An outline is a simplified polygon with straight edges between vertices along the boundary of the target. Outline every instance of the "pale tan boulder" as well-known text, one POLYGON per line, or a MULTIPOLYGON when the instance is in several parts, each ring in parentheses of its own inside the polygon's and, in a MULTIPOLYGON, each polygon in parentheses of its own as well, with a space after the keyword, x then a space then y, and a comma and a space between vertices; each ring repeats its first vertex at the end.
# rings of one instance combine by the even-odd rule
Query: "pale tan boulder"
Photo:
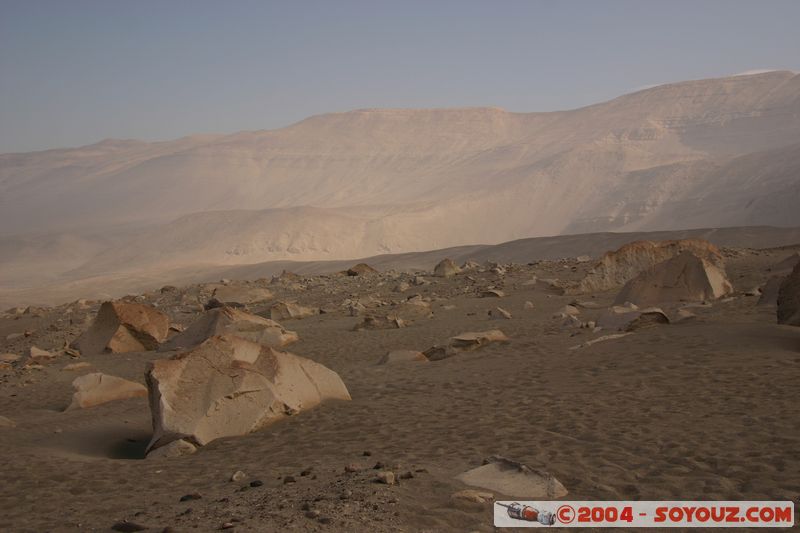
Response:
POLYGON ((225 306, 208 310, 185 330, 162 345, 160 351, 168 351, 192 348, 204 342, 215 335, 234 335, 253 342, 276 348, 282 347, 298 340, 297 333, 287 330, 280 324, 270 319, 248 313, 239 309, 225 306))
POLYGON ((500 456, 492 456, 486 460, 484 465, 455 476, 458 480, 468 485, 491 490, 514 498, 527 499, 553 499, 560 498, 568 494, 566 488, 551 473, 531 468, 521 463, 500 456))
POLYGON ((213 337, 194 349, 177 355, 170 359, 153 361, 148 366, 146 374, 153 425, 153 436, 148 449, 152 451, 175 441, 182 440, 196 446, 201 446, 221 437, 242 435, 254 431, 288 416, 314 407, 327 400, 349 400, 350 396, 344 384, 336 373, 318 363, 233 336, 224 335, 213 337))
POLYGON ((121 378, 100 373, 91 373, 76 378, 72 384, 75 390, 71 403, 66 410, 91 407, 114 401, 137 397, 147 397, 147 389, 143 385, 121 378))
POLYGON ((434 276, 447 278, 452 276, 460 272, 461 270, 453 261, 448 258, 445 258, 437 264, 434 270, 434 276))
POLYGON ((649 241, 636 241, 625 245, 616 250, 604 254, 580 283, 579 288, 580 292, 596 292, 614 289, 622 286, 646 270, 657 264, 661 263, 686 251, 690 252, 720 269, 724 270, 724 260, 718 248, 712 244, 702 239, 685 239, 683 240, 649 241))
POLYGON ((119 353, 155 350, 161 342, 166 340, 169 329, 169 317, 153 307, 139 303, 113 302, 107 301, 102 304, 91 327, 70 345, 84 354, 92 354, 106 352, 119 353))
POLYGON ((620 291, 615 300, 615 305, 630 302, 640 306, 652 306, 665 303, 684 302, 697 302, 718 299, 733 292, 733 288, 724 271, 710 262, 689 252, 683 252, 642 272, 626 284, 620 291))
POLYGON ((319 309, 317 308, 305 307, 293 302, 277 302, 270 307, 270 319, 281 321, 279 320, 300 319, 305 318, 319 314, 319 309))

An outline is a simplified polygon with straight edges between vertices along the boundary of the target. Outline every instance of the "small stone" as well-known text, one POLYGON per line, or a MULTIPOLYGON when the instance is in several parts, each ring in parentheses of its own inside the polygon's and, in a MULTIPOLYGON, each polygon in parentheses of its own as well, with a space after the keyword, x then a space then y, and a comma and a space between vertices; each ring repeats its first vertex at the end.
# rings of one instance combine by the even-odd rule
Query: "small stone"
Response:
POLYGON ((312 469, 310 468, 304 469, 306 470, 301 471, 300 475, 303 477, 310 475, 312 473, 312 469))
POLYGON ((234 482, 238 482, 243 480, 248 476, 243 471, 239 470, 238 470, 231 476, 230 481, 234 482))
POLYGON ((296 481, 296 479, 292 476, 285 476, 283 479, 283 483, 286 484, 291 483, 295 483, 296 481))
POLYGON ((525 310, 530 310, 534 309, 534 304, 530 301, 526 301, 523 306, 525 310))
POLYGON ((484 298, 501 298, 505 296, 504 292, 502 290, 492 289, 487 289, 489 290, 484 290, 479 293, 479 297, 484 298))
POLYGON ((396 482, 395 474, 391 471, 382 471, 377 473, 377 481, 384 484, 389 485, 394 485, 396 482))
POLYGON ((193 493, 182 496, 180 499, 180 502, 184 502, 189 501, 202 499, 202 496, 198 493, 193 493))
POLYGON ((344 468, 345 472, 350 473, 357 472, 363 469, 362 468, 361 466, 355 463, 349 463, 351 464, 347 464, 344 468))
POLYGON ((461 502, 473 504, 482 504, 493 501, 494 494, 490 492, 467 489, 456 492, 451 495, 451 499, 457 502, 461 502))
POLYGON ((341 492, 340 496, 340 499, 345 500, 351 498, 353 494, 352 490, 346 489, 341 492))
POLYGON ((111 528, 112 530, 125 533, 130 532, 128 533, 143 531, 149 528, 139 524, 125 520, 120 522, 115 523, 111 528))
POLYGON ((220 527, 221 530, 225 530, 234 528, 235 526, 235 524, 231 522, 224 522, 220 527))
POLYGON ((492 319, 512 319, 512 314, 506 310, 500 307, 496 307, 495 309, 489 311, 489 314, 492 319))
POLYGON ((318 522, 324 524, 331 524, 333 521, 331 517, 325 516, 323 516, 318 518, 318 522))
POLYGON ((263 481, 259 480, 252 480, 249 485, 254 488, 260 487, 264 485, 263 481))
POLYGON ((361 454, 364 456, 370 456, 373 454, 369 451, 365 451, 361 454))
POLYGON ((305 513, 305 517, 312 519, 316 519, 320 516, 320 512, 318 510, 310 509, 305 513))
POLYGON ((62 368, 63 371, 75 371, 80 370, 85 368, 89 368, 93 365, 87 362, 78 362, 80 363, 75 363, 69 364, 62 368))
POLYGON ((373 466, 373 469, 378 470, 385 468, 385 464, 383 462, 379 461, 373 466))
POLYGON ((41 349, 35 346, 31 346, 29 351, 30 359, 36 363, 47 362, 52 360, 59 356, 46 350, 41 349))
POLYGON ((414 478, 414 474, 410 471, 406 471, 399 476, 400 479, 410 479, 414 478))

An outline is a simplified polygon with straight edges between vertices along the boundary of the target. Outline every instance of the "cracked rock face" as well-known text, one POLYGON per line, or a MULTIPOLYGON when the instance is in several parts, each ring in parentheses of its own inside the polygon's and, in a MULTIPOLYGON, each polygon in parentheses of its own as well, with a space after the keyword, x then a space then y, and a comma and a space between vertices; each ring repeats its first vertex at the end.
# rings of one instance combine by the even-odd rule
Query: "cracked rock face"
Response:
POLYGON ((639 306, 651 306, 663 303, 684 301, 691 302, 714 300, 731 293, 733 288, 723 269, 690 252, 683 252, 674 257, 647 269, 627 283, 620 291, 615 300, 615 305, 620 305, 626 302, 630 302, 639 306))
POLYGON ((234 335, 259 344, 276 348, 295 342, 299 339, 297 333, 288 330, 273 320, 269 319, 225 306, 207 311, 184 331, 172 338, 161 347, 162 351, 168 350, 193 348, 215 335, 234 335))
POLYGON ((199 447, 221 437, 243 435, 261 428, 285 417, 314 407, 326 400, 350 400, 350 395, 338 374, 311 360, 283 352, 233 336, 223 335, 213 337, 194 349, 177 355, 171 359, 153 361, 149 366, 146 374, 153 425, 153 436, 147 451, 152 451, 179 440, 199 447))
POLYGON ((627 244, 614 251, 605 253, 581 282, 579 292, 593 292, 613 289, 621 287, 647 269, 688 251, 720 269, 724 270, 724 261, 718 248, 712 244, 702 239, 684 239, 682 240, 650 241, 638 241, 627 244))
POLYGON ((79 350, 84 354, 108 352, 116 353, 135 352, 155 350, 167 337, 169 329, 169 319, 167 315, 148 305, 124 302, 109 302, 102 304, 91 327, 72 343, 71 347, 79 350))

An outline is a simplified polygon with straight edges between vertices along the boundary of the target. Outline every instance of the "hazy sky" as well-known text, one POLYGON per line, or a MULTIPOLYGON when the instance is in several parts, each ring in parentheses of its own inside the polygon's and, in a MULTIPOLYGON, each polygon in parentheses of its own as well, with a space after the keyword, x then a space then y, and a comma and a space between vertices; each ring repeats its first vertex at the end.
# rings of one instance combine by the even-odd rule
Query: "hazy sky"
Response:
POLYGON ((755 69, 782 68, 800 71, 800 1, 667 0, 651 1, 380 1, 161 1, 0 0, 0 153, 87 144, 109 137, 157 140, 204 132, 227 132, 280 127, 313 114, 367 107, 415 107, 498 106, 515 111, 538 111, 579 107, 657 83, 728 75, 755 69))

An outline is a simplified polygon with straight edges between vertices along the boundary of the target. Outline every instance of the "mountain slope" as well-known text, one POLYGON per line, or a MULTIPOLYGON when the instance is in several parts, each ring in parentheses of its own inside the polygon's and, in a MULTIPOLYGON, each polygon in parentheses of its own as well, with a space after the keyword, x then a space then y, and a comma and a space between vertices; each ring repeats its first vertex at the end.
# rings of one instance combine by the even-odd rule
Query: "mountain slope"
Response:
POLYGON ((787 71, 668 84, 576 110, 542 113, 514 113, 495 108, 422 110, 370 109, 316 116, 279 130, 188 137, 168 142, 108 141, 80 148, 0 156, 0 247, 12 251, 23 234, 26 253, 0 261, 0 278, 5 286, 34 283, 38 274, 73 279, 89 274, 198 265, 230 265, 282 259, 323 260, 447 247, 478 242, 495 243, 525 237, 605 230, 633 231, 756 224, 800 225, 797 202, 800 162, 800 76, 787 71), (64 250, 64 242, 79 242, 85 262, 64 250), (62 265, 48 265, 48 259, 66 258, 62 265))

